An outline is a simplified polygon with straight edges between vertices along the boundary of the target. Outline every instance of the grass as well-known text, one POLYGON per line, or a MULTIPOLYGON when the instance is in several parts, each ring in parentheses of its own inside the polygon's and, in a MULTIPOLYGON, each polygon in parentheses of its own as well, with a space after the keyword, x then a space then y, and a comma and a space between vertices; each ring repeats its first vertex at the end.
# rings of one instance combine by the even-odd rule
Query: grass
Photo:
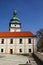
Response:
POLYGON ((30 64, 18 64, 21 65, 32 65, 30 64))
POLYGON ((24 56, 29 56, 29 54, 20 54, 24 56))

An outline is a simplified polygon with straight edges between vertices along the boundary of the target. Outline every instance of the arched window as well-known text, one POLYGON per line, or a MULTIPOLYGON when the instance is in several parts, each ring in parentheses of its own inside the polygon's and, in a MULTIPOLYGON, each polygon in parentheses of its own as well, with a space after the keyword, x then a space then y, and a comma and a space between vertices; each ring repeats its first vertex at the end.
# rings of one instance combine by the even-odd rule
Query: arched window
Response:
POLYGON ((31 39, 29 37, 28 42, 29 43, 31 43, 31 39))
POLYGON ((13 39, 10 39, 10 43, 13 44, 13 39))
POLYGON ((29 49, 29 52, 31 52, 31 49, 29 49))
POLYGON ((3 52, 3 49, 1 49, 1 52, 3 52))
POLYGON ((19 49, 20 52, 22 52, 22 49, 19 49))
POLYGON ((4 39, 2 39, 1 43, 4 44, 4 39))
POLYGON ((22 44, 22 39, 20 39, 20 44, 22 44))

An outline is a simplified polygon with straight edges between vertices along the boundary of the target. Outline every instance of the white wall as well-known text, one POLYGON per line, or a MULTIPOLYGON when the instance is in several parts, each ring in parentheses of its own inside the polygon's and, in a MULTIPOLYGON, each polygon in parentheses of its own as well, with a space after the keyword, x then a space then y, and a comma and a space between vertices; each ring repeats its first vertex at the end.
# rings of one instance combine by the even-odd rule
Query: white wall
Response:
POLYGON ((4 38, 4 44, 1 43, 1 42, 3 38, 0 38, 0 54, 1 52, 1 49, 5 49, 3 50, 5 51, 1 53, 5 53, 6 53, 6 38, 4 38))
POLYGON ((11 32, 20 32, 21 31, 20 24, 11 24, 10 31, 11 32))
POLYGON ((16 29, 17 28, 10 28, 10 32, 20 32, 22 30, 20 28, 16 29))
POLYGON ((11 24, 11 27, 19 27, 21 26, 18 24, 11 24), (17 26, 15 26, 15 25, 16 25, 17 26))
POLYGON ((13 49, 13 53, 20 53, 19 50, 20 49, 22 49, 22 53, 29 53, 29 49, 31 49, 31 53, 33 53, 33 52, 33 48, 34 50, 35 53, 37 50, 37 42, 36 38, 30 37, 18 37, 20 38, 16 37, 14 38, 4 38, 4 44, 1 44, 1 39, 3 38, 0 38, 0 54, 1 52, 2 47, 4 50, 3 54, 4 53, 10 53, 10 49, 13 49), (31 38, 31 44, 28 43, 28 39, 31 38), (13 44, 10 44, 10 39, 13 39, 13 44), (22 39, 22 44, 20 44, 19 40, 22 39), (34 48, 33 47, 33 43, 34 44, 34 48))

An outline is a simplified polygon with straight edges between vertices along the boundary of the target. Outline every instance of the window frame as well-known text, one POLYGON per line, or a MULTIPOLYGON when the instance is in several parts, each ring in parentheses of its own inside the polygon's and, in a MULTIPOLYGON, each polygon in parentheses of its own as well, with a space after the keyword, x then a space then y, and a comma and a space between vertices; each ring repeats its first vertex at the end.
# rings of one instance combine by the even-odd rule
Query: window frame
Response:
POLYGON ((31 52, 31 47, 29 50, 30 54, 31 52))
POLYGON ((21 47, 19 50, 20 54, 22 51, 21 47))
POLYGON ((20 37, 19 43, 22 44, 22 39, 20 37))
POLYGON ((2 47, 1 52, 4 52, 4 49, 2 47))
POLYGON ((28 41, 29 44, 31 44, 31 38, 29 38, 28 41))
POLYGON ((13 44, 13 39, 10 39, 10 44, 13 44))
POLYGON ((4 44, 4 39, 2 39, 1 42, 1 44, 4 44))

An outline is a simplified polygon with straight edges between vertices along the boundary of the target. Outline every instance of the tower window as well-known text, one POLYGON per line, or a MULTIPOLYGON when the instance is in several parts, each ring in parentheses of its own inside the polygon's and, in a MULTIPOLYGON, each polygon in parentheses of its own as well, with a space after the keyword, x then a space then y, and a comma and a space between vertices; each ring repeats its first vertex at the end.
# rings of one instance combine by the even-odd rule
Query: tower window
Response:
POLYGON ((16 26, 16 25, 15 24, 15 26, 16 26))
POLYGON ((3 44, 4 43, 4 39, 2 39, 1 43, 3 44))
POLYGON ((29 52, 31 52, 31 49, 29 49, 29 52))
POLYGON ((31 39, 28 39, 28 43, 31 43, 31 39))
POLYGON ((19 49, 20 52, 22 52, 22 49, 19 49))
POLYGON ((22 39, 20 39, 20 45, 22 43, 22 39))
POLYGON ((1 49, 1 52, 3 52, 3 49, 1 49))
POLYGON ((13 39, 10 39, 10 43, 13 44, 13 39))

